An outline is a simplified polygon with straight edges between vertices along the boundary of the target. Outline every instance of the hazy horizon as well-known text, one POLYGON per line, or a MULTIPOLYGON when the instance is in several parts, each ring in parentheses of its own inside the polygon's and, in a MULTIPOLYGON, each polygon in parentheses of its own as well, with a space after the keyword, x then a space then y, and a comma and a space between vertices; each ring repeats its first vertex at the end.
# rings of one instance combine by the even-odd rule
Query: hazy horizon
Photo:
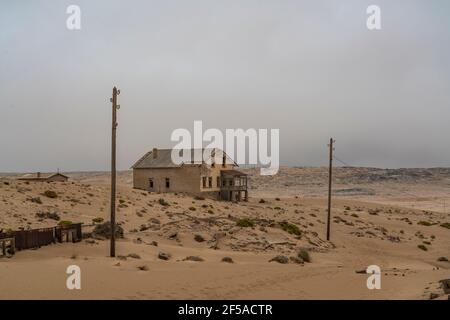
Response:
POLYGON ((110 163, 111 106, 109 100, 114 84, 120 89, 118 119, 118 169, 126 170, 152 147, 169 148, 176 144, 170 141, 171 132, 179 127, 192 130, 194 120, 202 120, 206 128, 280 129, 280 166, 326 166, 328 161, 327 142, 332 135, 336 140, 336 157, 353 166, 388 168, 413 168, 450 167, 450 151, 448 147, 450 104, 450 3, 442 0, 424 1, 417 0, 381 1, 352 0, 348 1, 209 1, 205 0, 179 1, 52 1, 46 0, 11 2, 1 1, 3 9, 0 13, 0 91, 2 114, 0 118, 0 172, 53 172, 108 171, 110 163), (370 31, 366 28, 366 7, 372 4, 381 6, 382 30, 370 31), (66 27, 66 8, 73 3, 81 7, 81 30, 69 31, 66 27))

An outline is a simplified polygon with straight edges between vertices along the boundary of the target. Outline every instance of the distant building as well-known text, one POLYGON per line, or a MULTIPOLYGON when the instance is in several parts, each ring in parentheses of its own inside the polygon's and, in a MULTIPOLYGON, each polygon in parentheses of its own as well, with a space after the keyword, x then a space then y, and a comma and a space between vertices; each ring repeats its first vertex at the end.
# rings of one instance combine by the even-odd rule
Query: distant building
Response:
POLYGON ((34 174, 27 174, 19 178, 18 179, 18 180, 27 181, 48 182, 64 182, 68 181, 68 177, 60 173, 43 174, 39 172, 38 172, 34 174))
POLYGON ((133 188, 156 192, 184 192, 192 194, 203 194, 212 196, 224 200, 235 201, 248 200, 247 179, 247 175, 234 169, 237 165, 234 161, 227 156, 222 150, 216 149, 209 150, 210 158, 196 161, 194 155, 199 153, 201 154, 204 150, 200 149, 180 150, 178 152, 189 152, 190 161, 180 164, 173 163, 171 155, 173 149, 158 149, 154 148, 137 161, 132 167, 133 171, 133 188))

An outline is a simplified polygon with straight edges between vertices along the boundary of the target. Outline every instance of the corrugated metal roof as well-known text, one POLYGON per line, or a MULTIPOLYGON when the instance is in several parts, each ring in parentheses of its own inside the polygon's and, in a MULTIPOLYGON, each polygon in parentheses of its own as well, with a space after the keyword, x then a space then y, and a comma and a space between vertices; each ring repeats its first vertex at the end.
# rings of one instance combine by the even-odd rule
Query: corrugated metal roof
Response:
MULTIPOLYGON (((190 152, 190 161, 180 164, 175 164, 172 160, 172 149, 156 149, 157 156, 153 157, 155 148, 154 150, 148 152, 135 163, 132 167, 133 169, 146 168, 171 168, 180 167, 183 165, 199 165, 203 163, 203 161, 195 161, 195 155, 198 151, 200 155, 200 159, 202 158, 201 153, 207 150, 212 157, 217 154, 218 155, 224 153, 222 150, 216 149, 175 149, 175 151, 182 152, 190 152)), ((234 161, 225 154, 227 163, 231 163, 235 165, 234 161)))

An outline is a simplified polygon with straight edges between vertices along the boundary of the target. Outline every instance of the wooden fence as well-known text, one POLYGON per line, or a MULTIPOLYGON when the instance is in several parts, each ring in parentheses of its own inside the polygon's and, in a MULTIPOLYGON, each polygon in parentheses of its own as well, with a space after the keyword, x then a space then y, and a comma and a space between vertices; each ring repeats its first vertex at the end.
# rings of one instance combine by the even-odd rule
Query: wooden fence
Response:
POLYGON ((82 240, 81 222, 76 224, 74 224, 63 226, 58 226, 50 228, 42 228, 38 229, 14 231, 6 233, 0 233, 0 244, 4 247, 6 242, 9 242, 10 246, 14 246, 11 251, 38 248, 57 242, 63 242, 64 240, 74 242, 78 242, 82 240))

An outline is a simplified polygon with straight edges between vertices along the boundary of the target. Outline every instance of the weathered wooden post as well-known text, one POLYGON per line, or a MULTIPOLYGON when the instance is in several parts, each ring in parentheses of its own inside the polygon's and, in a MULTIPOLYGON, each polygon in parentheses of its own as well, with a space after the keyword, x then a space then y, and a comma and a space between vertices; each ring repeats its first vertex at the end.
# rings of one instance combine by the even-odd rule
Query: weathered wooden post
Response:
POLYGON ((110 100, 112 103, 112 128, 111 151, 111 214, 110 221, 111 225, 110 250, 110 256, 115 258, 115 212, 116 182, 116 129, 118 124, 117 121, 117 110, 119 107, 117 104, 117 95, 121 94, 119 90, 115 87, 113 89, 113 95, 110 100))
POLYGON ((328 196, 328 205, 327 226, 327 230, 326 237, 328 242, 330 239, 330 233, 331 213, 331 205, 332 185, 332 170, 333 150, 333 145, 334 141, 333 138, 330 138, 329 149, 329 175, 328 196))

